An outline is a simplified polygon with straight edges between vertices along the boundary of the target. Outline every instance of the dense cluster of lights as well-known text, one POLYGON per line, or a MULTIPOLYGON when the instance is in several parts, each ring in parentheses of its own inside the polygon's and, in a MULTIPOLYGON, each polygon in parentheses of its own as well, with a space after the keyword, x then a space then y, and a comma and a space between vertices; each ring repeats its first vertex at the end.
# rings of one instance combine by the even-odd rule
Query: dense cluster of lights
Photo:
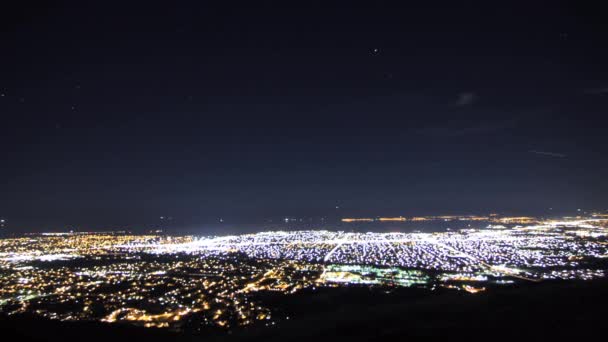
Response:
POLYGON ((589 279, 605 276, 608 253, 608 220, 602 216, 545 221, 534 219, 530 225, 513 225, 514 220, 497 220, 486 227, 437 233, 361 233, 325 231, 280 231, 230 236, 207 237, 147 235, 131 235, 124 233, 84 234, 80 233, 32 235, 20 238, 0 240, 0 311, 9 314, 28 312, 63 320, 95 320, 136 324, 148 327, 188 328, 241 326, 254 324, 273 325, 282 317, 255 296, 262 292, 287 295, 300 290, 351 285, 450 288, 477 293, 490 287, 522 281, 589 279))
POLYGON ((192 253, 220 253, 239 252, 256 259, 284 259, 316 263, 366 265, 460 273, 487 272, 512 276, 517 275, 533 279, 547 278, 547 272, 556 268, 580 268, 581 262, 605 258, 608 250, 605 241, 608 231, 605 225, 607 221, 600 219, 580 219, 561 221, 547 221, 534 225, 513 227, 509 229, 494 226, 490 229, 468 229, 455 232, 429 233, 353 233, 324 231, 270 232, 242 235, 204 238, 181 244, 135 244, 122 246, 126 248, 155 253, 187 252, 192 253))

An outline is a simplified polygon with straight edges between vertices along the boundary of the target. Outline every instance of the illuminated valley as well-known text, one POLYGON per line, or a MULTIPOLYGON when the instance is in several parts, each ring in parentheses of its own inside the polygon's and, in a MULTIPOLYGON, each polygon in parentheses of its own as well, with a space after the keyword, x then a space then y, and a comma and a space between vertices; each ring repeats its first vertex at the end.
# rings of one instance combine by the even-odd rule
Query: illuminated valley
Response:
POLYGON ((605 276, 608 266, 608 218, 596 215, 555 220, 498 218, 486 220, 465 217, 472 227, 467 229, 434 233, 362 233, 320 230, 263 232, 243 235, 199 237, 156 234, 136 235, 125 233, 47 233, 0 240, 0 311, 5 314, 31 313, 52 319, 74 321, 97 321, 181 330, 220 329, 235 327, 280 325, 283 320, 295 319, 276 305, 259 299, 264 296, 289 296, 299 292, 313 292, 328 288, 370 287, 379 289, 420 288, 430 291, 460 291, 473 294, 519 283, 550 281, 589 280, 605 276))

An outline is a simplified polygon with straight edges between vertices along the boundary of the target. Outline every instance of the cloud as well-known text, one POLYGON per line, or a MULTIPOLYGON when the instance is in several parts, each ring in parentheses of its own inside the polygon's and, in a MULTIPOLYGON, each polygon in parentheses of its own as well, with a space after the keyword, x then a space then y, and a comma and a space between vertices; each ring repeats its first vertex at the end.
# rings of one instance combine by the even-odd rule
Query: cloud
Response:
POLYGON ((458 95, 458 99, 455 103, 456 106, 465 106, 473 104, 478 98, 477 94, 473 92, 463 92, 458 95))
POLYGON ((585 90, 586 93, 591 94, 599 95, 604 94, 608 94, 608 87, 603 87, 605 88, 592 88, 585 90))
POLYGON ((567 157, 567 155, 561 153, 557 153, 551 152, 534 150, 530 150, 529 153, 532 153, 540 155, 548 156, 552 157, 563 158, 567 157))
POLYGON ((510 129, 518 125, 519 119, 506 119, 508 120, 484 121, 480 121, 465 123, 456 122, 452 124, 445 124, 437 126, 429 126, 418 129, 417 133, 425 136, 436 137, 458 137, 489 134, 494 134, 501 131, 510 129))

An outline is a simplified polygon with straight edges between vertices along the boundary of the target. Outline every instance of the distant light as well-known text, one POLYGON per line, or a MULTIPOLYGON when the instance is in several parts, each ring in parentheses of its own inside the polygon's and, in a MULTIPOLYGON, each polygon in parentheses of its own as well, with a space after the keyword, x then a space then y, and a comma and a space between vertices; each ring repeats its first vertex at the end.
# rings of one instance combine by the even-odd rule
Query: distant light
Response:
POLYGON ((372 222, 375 220, 372 218, 342 218, 341 221, 344 222, 372 222))
POLYGON ((382 217, 378 218, 379 221, 388 222, 403 222, 407 220, 405 218, 400 216, 401 217, 382 217))

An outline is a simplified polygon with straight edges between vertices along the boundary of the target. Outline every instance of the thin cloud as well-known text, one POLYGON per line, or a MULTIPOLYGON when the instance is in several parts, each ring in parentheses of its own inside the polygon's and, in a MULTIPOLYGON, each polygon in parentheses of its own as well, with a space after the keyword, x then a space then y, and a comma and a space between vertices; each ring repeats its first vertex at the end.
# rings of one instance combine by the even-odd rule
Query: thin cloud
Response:
POLYGON ((559 158, 566 158, 567 156, 567 155, 560 153, 551 152, 534 150, 529 150, 531 151, 527 151, 530 153, 547 156, 559 158))
POLYGON ((446 124, 438 126, 429 126, 418 129, 417 133, 424 136, 437 137, 459 137, 481 135, 498 133, 498 132, 510 129, 518 125, 519 120, 515 118, 511 119, 496 121, 479 121, 471 123, 467 125, 457 124, 446 124))
POLYGON ((604 87, 602 88, 595 88, 587 89, 585 92, 589 94, 599 95, 604 94, 608 94, 608 87, 604 87))
POLYGON ((473 104, 478 98, 477 94, 473 92, 463 92, 458 95, 458 99, 455 103, 456 106, 467 106, 473 104))

